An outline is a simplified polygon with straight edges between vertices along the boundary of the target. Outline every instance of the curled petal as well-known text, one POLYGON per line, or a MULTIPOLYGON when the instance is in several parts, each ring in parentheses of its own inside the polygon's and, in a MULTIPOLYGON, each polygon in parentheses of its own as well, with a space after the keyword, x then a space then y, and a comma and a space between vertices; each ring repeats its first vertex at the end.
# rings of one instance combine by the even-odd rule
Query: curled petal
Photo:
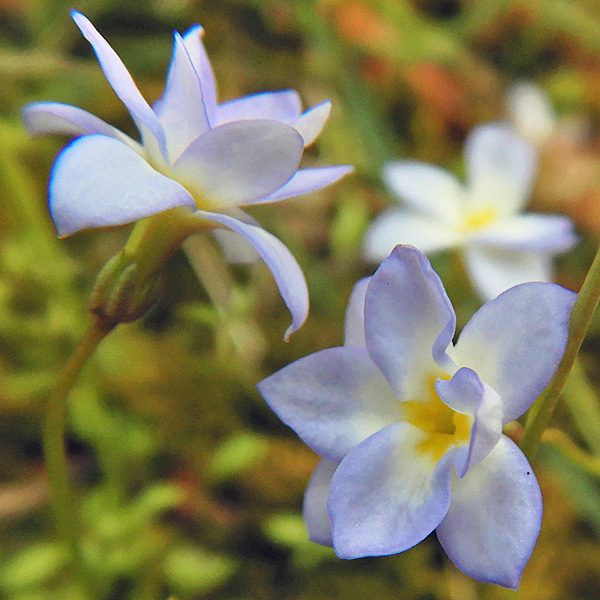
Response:
POLYGON ((447 453, 435 464, 429 456, 421 453, 418 448, 425 434, 411 424, 400 422, 391 425, 371 436, 346 456, 333 475, 328 505, 332 523, 333 544, 339 558, 354 558, 393 554, 406 550, 421 541, 434 530, 446 515, 450 502, 450 483, 452 451, 447 453))
POLYGON ((211 127, 216 126, 215 120, 215 112, 217 104, 216 97, 216 84, 213 70, 205 48, 202 41, 204 33, 203 27, 199 25, 195 25, 189 29, 183 34, 182 38, 189 56, 200 80, 205 108, 211 127))
POLYGON ((141 157, 120 141, 101 135, 92 135, 79 138, 66 147, 56 160, 52 170, 49 192, 49 203, 52 216, 60 236, 66 236, 85 228, 125 224, 177 206, 186 205, 195 206, 193 198, 180 184, 156 171, 141 157))
POLYGON ((526 458, 516 445, 503 435, 494 450, 478 465, 470 470, 463 479, 452 478, 452 501, 447 515, 437 529, 437 535, 448 556, 460 570, 469 576, 480 581, 498 584, 514 589, 518 587, 522 572, 532 552, 541 527, 542 509, 542 498, 536 478, 526 458))
POLYGON ((409 244, 418 247, 422 252, 430 253, 455 247, 462 241, 462 237, 457 230, 440 221, 428 216, 419 215, 407 210, 390 208, 378 216, 370 225, 365 235, 364 242, 364 255, 369 260, 378 262, 386 258, 397 244, 409 244))
POLYGON ((435 385, 436 390, 441 400, 454 410, 474 417, 472 426, 470 443, 457 451, 454 458, 454 465, 459 477, 464 477, 468 470, 481 462, 491 452, 498 442, 502 433, 502 400, 496 391, 487 384, 482 382, 476 373, 471 369, 464 367, 456 372, 451 380, 438 380, 435 385))
POLYGON ((302 137, 291 127, 275 121, 254 120, 228 123, 208 131, 189 146, 174 164, 173 171, 200 195, 206 197, 215 205, 235 206, 250 203, 266 196, 282 187, 296 171, 303 151, 302 137))
POLYGON ((365 298, 368 285, 371 279, 369 276, 358 281, 353 288, 345 314, 344 345, 347 346, 366 347, 364 327, 364 310, 365 298))
POLYGON ((372 278, 366 294, 365 307, 365 333, 367 348, 372 359, 380 368, 399 399, 406 400, 419 399, 435 364, 449 371, 454 370, 446 352, 454 334, 456 321, 455 313, 441 281, 422 252, 411 246, 397 246, 389 257, 383 262, 372 278))
POLYGON ((333 544, 331 534, 331 522, 327 508, 327 504, 331 481, 331 479, 339 463, 325 459, 322 459, 317 465, 310 479, 305 493, 303 507, 303 515, 309 534, 310 540, 325 546, 332 547, 333 544))
POLYGON ((470 199, 475 205, 494 208, 500 215, 511 215, 522 209, 528 198, 535 174, 536 166, 536 156, 534 147, 518 135, 508 126, 501 124, 487 124, 474 128, 467 139, 465 149, 465 158, 470 191, 470 199))
POLYGON ((566 347, 570 314, 576 298, 576 294, 557 285, 546 283, 527 283, 510 289, 480 308, 463 330, 454 350, 454 357, 459 364, 467 366, 476 371, 480 378, 495 389, 503 400, 503 423, 510 422, 523 414, 542 391, 554 373, 566 347))
POLYGON ((200 210, 193 213, 199 218, 214 222, 243 236, 255 249, 270 269, 282 297, 292 316, 292 323, 285 332, 285 340, 304 323, 308 314, 308 291, 303 274, 295 259, 283 243, 260 227, 246 223, 227 215, 200 210))
POLYGON ((271 203, 280 200, 312 192, 327 186, 337 181, 354 170, 353 166, 343 165, 337 166, 300 169, 294 175, 285 185, 274 192, 265 197, 253 202, 255 204, 271 203))
POLYGON ((70 14, 86 39, 90 42, 102 69, 109 83, 117 95, 126 106, 139 129, 145 146, 151 140, 147 140, 148 134, 153 136, 160 149, 163 156, 167 160, 166 140, 162 125, 152 109, 142 96, 126 68, 116 53, 85 16, 73 9, 70 14))
POLYGON ((30 135, 49 134, 60 134, 76 136, 92 134, 99 134, 115 138, 125 143, 140 155, 143 151, 140 144, 127 135, 96 116, 80 108, 66 104, 50 102, 38 102, 27 105, 22 112, 25 127, 30 135))
POLYGON ((257 387, 273 411, 298 434, 301 439, 321 456, 338 462, 350 451, 369 436, 400 418, 396 399, 384 378, 369 358, 364 348, 338 347, 323 350, 300 359, 260 382, 257 387))
POLYGON ((303 137, 305 147, 313 143, 321 132, 331 112, 332 101, 326 101, 312 107, 296 119, 291 124, 303 137))
POLYGON ((468 245, 464 252, 465 265, 471 277, 473 286, 479 295, 486 300, 493 299, 506 290, 517 285, 528 282, 549 282, 552 278, 552 257, 549 253, 535 252, 524 252, 520 250, 506 247, 490 247, 474 245, 468 245))
POLYGON ((510 217, 480 231, 471 237, 470 242, 482 246, 506 247, 511 249, 532 252, 557 253, 565 251, 572 247, 577 241, 577 237, 574 233, 574 223, 567 217, 557 215, 523 214, 510 217))
POLYGON ((265 92, 243 97, 226 102, 218 106, 216 112, 216 124, 223 124, 231 121, 251 119, 265 119, 279 121, 288 124, 297 119, 301 112, 301 102, 298 93, 294 90, 286 90, 277 92, 265 92))
POLYGON ((464 192, 460 182, 454 175, 439 167, 420 162, 408 161, 395 161, 385 164, 382 174, 385 182, 391 191, 406 203, 408 207, 419 212, 451 225, 459 223, 461 214, 464 192))
POLYGON ((200 81, 180 34, 175 33, 174 40, 173 53, 167 76, 165 91, 162 97, 156 105, 155 110, 165 131, 170 162, 174 162, 181 153, 196 139, 209 128, 208 118, 206 113, 200 81))

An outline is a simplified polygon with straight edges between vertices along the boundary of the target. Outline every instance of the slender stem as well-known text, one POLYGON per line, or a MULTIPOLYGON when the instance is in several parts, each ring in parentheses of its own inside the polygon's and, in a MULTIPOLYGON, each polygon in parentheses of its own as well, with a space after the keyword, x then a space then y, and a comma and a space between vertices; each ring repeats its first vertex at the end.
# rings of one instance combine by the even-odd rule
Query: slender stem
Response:
POLYGON ((541 437, 549 422, 569 375, 600 299, 600 248, 599 248, 579 293, 570 317, 569 336, 565 352, 553 377, 532 408, 527 423, 521 442, 521 448, 530 460, 535 456, 541 437))
POLYGON ((100 342, 111 331, 94 317, 87 330, 48 398, 47 411, 43 425, 43 441, 47 472, 51 491, 51 497, 57 528, 60 536, 67 545, 72 565, 76 573, 82 600, 94 597, 93 589, 85 568, 78 539, 77 523, 73 516, 73 500, 69 484, 69 477, 65 443, 67 400, 70 392, 80 372, 100 342))

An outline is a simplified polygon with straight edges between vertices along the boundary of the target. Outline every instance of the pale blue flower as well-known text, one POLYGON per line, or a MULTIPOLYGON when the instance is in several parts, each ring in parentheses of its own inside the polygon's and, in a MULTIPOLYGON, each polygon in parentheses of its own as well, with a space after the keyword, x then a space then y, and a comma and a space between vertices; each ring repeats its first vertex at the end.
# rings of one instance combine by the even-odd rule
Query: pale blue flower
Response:
MULTIPOLYGON (((83 109, 61 103, 41 102, 31 104, 22 111, 26 127, 31 134, 54 133, 80 136, 64 149, 55 162, 50 179, 49 204, 59 235, 65 236, 86 228, 126 224, 175 207, 190 207, 207 226, 242 236, 267 263, 292 314, 294 330, 304 321, 308 308, 308 298, 304 278, 296 262, 282 243, 264 230, 238 207, 271 202, 314 191, 335 181, 353 169, 348 166, 298 169, 304 147, 316 139, 329 115, 331 102, 324 102, 302 113, 298 93, 292 90, 269 92, 218 103, 213 72, 202 42, 203 29, 198 24, 181 36, 175 32, 173 52, 163 96, 151 107, 142 96, 121 60, 86 17, 72 10, 73 19, 93 48, 107 80, 130 113, 140 133, 140 143, 83 109)), ((239 249, 228 244, 234 259, 243 260, 239 249)), ((241 247, 242 255, 248 251, 247 244, 241 247)))
POLYGON ((475 128, 466 139, 465 154, 467 181, 465 186, 453 174, 436 166, 418 162, 394 161, 386 165, 382 174, 390 190, 406 203, 406 208, 389 208, 376 218, 365 234, 364 252, 367 259, 379 262, 399 243, 413 244, 428 254, 454 248, 460 249, 469 275, 476 290, 485 299, 490 299, 512 286, 529 281, 552 281, 552 257, 571 248, 576 241, 571 220, 564 216, 521 213, 527 201, 535 174, 536 158, 534 148, 504 124, 489 124, 475 128))
POLYGON ((516 588, 540 530, 542 511, 541 491, 528 461, 513 441, 501 433, 503 425, 521 416, 549 382, 566 347, 569 317, 576 294, 552 283, 526 283, 513 288, 483 306, 470 320, 454 346, 456 316, 441 282, 423 253, 411 246, 397 246, 372 277, 357 283, 347 310, 344 346, 323 350, 295 362, 261 382, 257 387, 271 407, 322 459, 310 481, 305 498, 304 514, 311 540, 333 547, 341 558, 386 555, 406 551, 434 531, 451 560, 466 574, 479 580, 516 588))

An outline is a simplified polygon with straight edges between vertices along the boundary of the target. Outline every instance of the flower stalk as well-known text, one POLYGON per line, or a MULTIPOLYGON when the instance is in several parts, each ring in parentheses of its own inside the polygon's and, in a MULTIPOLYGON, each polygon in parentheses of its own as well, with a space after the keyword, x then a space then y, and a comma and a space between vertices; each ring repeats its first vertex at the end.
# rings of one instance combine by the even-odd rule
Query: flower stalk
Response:
POLYGON ((520 446, 530 461, 535 457, 542 435, 547 427, 566 383, 591 321, 600 300, 600 248, 599 248, 581 288, 571 314, 569 329, 569 335, 565 352, 554 375, 532 408, 527 423, 520 446))
POLYGON ((80 372, 101 341, 111 331, 112 327, 108 328, 102 320, 94 317, 67 365, 60 376, 48 399, 46 413, 43 425, 43 444, 52 505, 59 535, 67 546, 71 565, 75 572, 82 600, 94 597, 92 585, 82 555, 77 528, 77 523, 73 516, 73 498, 69 484, 69 472, 65 444, 65 437, 67 406, 68 397, 80 372))

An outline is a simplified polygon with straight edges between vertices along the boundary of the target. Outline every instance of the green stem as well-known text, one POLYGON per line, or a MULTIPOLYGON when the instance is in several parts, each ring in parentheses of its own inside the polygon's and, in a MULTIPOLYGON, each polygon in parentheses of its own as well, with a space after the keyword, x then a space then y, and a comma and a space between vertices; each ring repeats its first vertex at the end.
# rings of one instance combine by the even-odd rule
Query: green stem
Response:
POLYGON ((79 374, 89 358, 102 340, 111 331, 94 318, 57 382, 48 399, 46 416, 43 425, 43 441, 47 472, 51 491, 51 497, 57 528, 60 536, 67 545, 72 566, 76 574, 82 600, 94 597, 93 588, 86 571, 79 543, 77 523, 74 517, 73 500, 69 485, 69 477, 65 443, 67 400, 70 392, 79 374))
POLYGON ((523 451, 530 460, 534 458, 542 435, 548 424, 553 413, 561 393, 564 388, 600 298, 600 248, 599 248, 579 293, 570 317, 569 330, 569 336, 565 352, 553 377, 533 406, 520 444, 523 451))

